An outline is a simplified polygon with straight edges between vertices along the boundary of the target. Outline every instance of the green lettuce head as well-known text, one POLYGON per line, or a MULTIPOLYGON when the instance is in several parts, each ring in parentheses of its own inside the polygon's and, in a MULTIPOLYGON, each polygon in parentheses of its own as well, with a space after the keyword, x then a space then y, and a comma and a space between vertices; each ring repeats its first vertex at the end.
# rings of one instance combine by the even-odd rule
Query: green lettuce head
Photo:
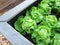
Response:
POLYGON ((53 15, 50 15, 46 16, 46 17, 41 23, 42 25, 46 25, 51 28, 55 27, 58 22, 57 18, 55 18, 57 17, 53 15))
POLYGON ((50 38, 51 32, 50 28, 46 26, 40 26, 34 31, 36 32, 33 32, 32 36, 33 40, 34 40, 38 43, 39 42, 40 44, 41 41, 47 44, 50 42, 50 38))
POLYGON ((54 36, 52 41, 52 45, 60 45, 60 34, 55 34, 55 36, 54 36))
POLYGON ((41 22, 42 18, 43 20, 43 15, 38 11, 40 10, 36 8, 38 7, 32 7, 31 11, 31 15, 32 19, 34 19, 36 22, 37 23, 41 22))
POLYGON ((60 0, 55 0, 55 3, 53 8, 57 11, 55 12, 60 12, 60 0))
POLYGON ((28 33, 32 33, 33 31, 37 26, 37 25, 35 21, 36 20, 31 19, 29 16, 25 16, 23 21, 22 26, 23 30, 24 30, 28 33))
POLYGON ((41 11, 41 9, 45 12, 43 13, 44 15, 51 14, 51 9, 53 9, 49 6, 50 5, 44 2, 43 2, 39 5, 38 5, 41 11))
POLYGON ((20 33, 24 35, 26 33, 22 28, 23 16, 20 16, 14 24, 15 29, 20 33))

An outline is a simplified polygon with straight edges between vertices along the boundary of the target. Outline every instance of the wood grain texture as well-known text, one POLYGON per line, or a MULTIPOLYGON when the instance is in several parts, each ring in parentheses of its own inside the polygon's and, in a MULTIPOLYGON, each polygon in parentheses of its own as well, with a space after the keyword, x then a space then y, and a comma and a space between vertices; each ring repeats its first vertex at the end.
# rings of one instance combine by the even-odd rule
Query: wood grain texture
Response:
MULTIPOLYGON (((12 3, 7 5, 7 3, 5 4, 3 3, 3 1, 0 3, 0 16, 24 1, 24 0, 10 0, 14 2, 11 2, 12 3), (6 5, 8 6, 6 7, 6 5), (2 4, 2 5, 1 4, 2 4), (4 6, 5 6, 5 7, 4 6), (4 8, 3 7, 4 7, 4 8)), ((6 1, 9 1, 9 0, 6 0, 6 1)), ((1 1, 1 0, 0 0, 1 1)), ((4 1, 5 1, 5 0, 4 1)))
POLYGON ((6 7, 10 4, 16 1, 17 0, 0 0, 0 10, 6 7))
POLYGON ((8 21, 14 17, 21 12, 32 4, 38 0, 26 0, 24 1, 20 4, 8 11, 1 16, 0 17, 0 21, 8 21))
POLYGON ((0 35, 0 45, 12 45, 1 33, 0 35))

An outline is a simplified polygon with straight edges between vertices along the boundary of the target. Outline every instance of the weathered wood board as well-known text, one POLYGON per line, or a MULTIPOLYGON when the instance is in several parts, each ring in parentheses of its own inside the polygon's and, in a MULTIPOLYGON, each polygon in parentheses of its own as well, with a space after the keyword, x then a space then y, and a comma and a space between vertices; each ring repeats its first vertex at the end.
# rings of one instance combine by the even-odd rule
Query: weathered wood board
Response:
POLYGON ((0 22, 0 32, 10 41, 12 45, 35 45, 29 41, 23 36, 19 33, 12 27, 7 23, 5 22, 0 22))

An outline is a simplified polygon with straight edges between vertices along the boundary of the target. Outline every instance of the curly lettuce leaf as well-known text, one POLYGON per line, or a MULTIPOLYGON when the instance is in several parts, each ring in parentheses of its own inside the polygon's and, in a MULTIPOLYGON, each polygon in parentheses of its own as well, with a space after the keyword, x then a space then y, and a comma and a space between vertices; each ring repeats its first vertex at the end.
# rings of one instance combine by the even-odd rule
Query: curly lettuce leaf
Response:
POLYGON ((22 26, 23 30, 25 30, 28 34, 33 32, 33 31, 37 26, 36 22, 34 22, 36 21, 32 19, 28 16, 25 16, 23 20, 22 26))
POLYGON ((55 3, 53 8, 57 11, 55 12, 60 12, 60 0, 55 0, 55 3))
POLYGON ((37 23, 41 22, 42 18, 43 20, 43 16, 40 12, 38 8, 37 10, 37 7, 32 7, 31 10, 31 14, 32 20, 33 18, 36 22, 37 23))
POLYGON ((51 14, 51 10, 53 9, 49 6, 50 5, 45 2, 42 2, 37 6, 45 12, 43 13, 44 15, 51 14))
POLYGON ((60 18, 58 22, 56 25, 53 29, 60 32, 60 18))
POLYGON ((55 15, 50 15, 46 16, 46 17, 41 23, 41 25, 45 25, 51 28, 55 27, 58 22, 58 21, 55 15))
POLYGON ((40 26, 32 33, 32 37, 35 42, 41 42, 41 41, 47 44, 50 42, 50 38, 51 32, 50 28, 46 26, 40 26))
POLYGON ((23 30, 21 25, 23 21, 23 16, 20 16, 14 24, 15 29, 20 33, 24 35, 26 32, 23 30))
POLYGON ((55 36, 54 36, 52 41, 52 45, 60 45, 60 34, 55 34, 55 36))

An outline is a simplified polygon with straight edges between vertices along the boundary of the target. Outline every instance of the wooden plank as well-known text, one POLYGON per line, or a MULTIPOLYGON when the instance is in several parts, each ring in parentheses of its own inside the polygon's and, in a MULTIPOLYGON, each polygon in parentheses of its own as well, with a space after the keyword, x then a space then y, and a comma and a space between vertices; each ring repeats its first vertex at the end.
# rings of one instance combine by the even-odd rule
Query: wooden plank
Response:
POLYGON ((25 0, 25 1, 15 7, 8 11, 4 14, 1 16, 0 17, 0 21, 8 21, 14 17, 19 13, 25 9, 29 6, 36 1, 38 0, 25 0))
POLYGON ((1 33, 0 35, 0 45, 12 45, 1 33))
MULTIPOLYGON (((5 13, 19 4, 21 4, 23 1, 25 1, 25 0, 15 0, 15 1, 13 0, 12 1, 14 1, 13 3, 11 2, 11 4, 6 7, 2 9, 0 8, 1 9, 0 11, 0 16, 2 16, 5 13)), ((6 0, 7 1, 7 0, 6 0)), ((8 1, 9 1, 9 0, 8 1)))
POLYGON ((35 45, 33 44, 20 34, 13 28, 7 23, 5 22, 0 22, 0 31, 12 44, 13 45, 35 45))
POLYGON ((16 1, 17 0, 0 0, 0 10, 1 10, 6 7, 12 3, 16 1))

